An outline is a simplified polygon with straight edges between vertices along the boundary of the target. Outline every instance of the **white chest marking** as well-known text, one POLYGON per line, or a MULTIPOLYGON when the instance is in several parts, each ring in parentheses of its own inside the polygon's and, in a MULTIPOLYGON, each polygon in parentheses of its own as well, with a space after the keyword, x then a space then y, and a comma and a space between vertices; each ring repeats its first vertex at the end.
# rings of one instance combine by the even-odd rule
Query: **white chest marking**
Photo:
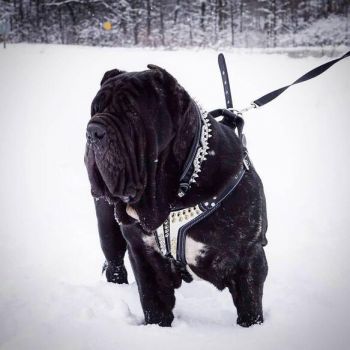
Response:
MULTIPOLYGON (((190 237, 187 237, 186 242, 185 250, 186 254, 186 258, 188 265, 196 266, 198 262, 197 259, 200 257, 204 257, 207 251, 207 246, 204 244, 200 242, 196 241, 190 237)), ((156 241, 154 236, 152 235, 144 235, 143 240, 146 246, 155 250, 159 252, 159 249, 156 241)))
POLYGON ((158 252, 160 252, 155 238, 154 235, 143 235, 143 241, 147 247, 157 251, 158 252))
POLYGON ((187 237, 186 242, 185 250, 186 256, 186 260, 188 264, 189 265, 196 266, 198 262, 199 261, 197 261, 199 257, 204 257, 206 253, 207 249, 206 245, 200 242, 196 241, 190 237, 187 237))
POLYGON ((128 204, 126 207, 126 213, 131 217, 140 222, 139 217, 137 213, 134 208, 130 205, 128 204))
MULTIPOLYGON (((204 257, 206 253, 207 249, 206 245, 200 242, 196 241, 189 237, 187 237, 186 242, 186 259, 188 264, 187 269, 194 279, 195 280, 201 280, 201 278, 196 275, 191 269, 190 266, 196 266, 198 261, 197 262, 198 257, 204 257)), ((143 241, 148 249, 154 250, 161 253, 158 246, 154 235, 143 235, 143 241)))

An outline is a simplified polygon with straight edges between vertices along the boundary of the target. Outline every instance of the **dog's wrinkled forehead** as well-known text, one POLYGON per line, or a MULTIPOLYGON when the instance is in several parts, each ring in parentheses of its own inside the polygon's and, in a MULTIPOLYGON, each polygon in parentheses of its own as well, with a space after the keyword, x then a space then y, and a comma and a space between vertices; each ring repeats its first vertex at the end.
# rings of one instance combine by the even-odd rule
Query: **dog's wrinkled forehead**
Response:
POLYGON ((163 69, 157 66, 152 65, 148 65, 148 70, 137 72, 126 72, 116 69, 106 72, 101 81, 101 87, 93 101, 91 107, 91 112, 92 120, 101 119, 105 121, 109 126, 108 132, 120 131, 120 129, 128 129, 133 128, 137 134, 142 129, 150 133, 147 143, 153 142, 156 146, 159 152, 169 145, 180 125, 182 118, 185 114, 190 102, 190 97, 173 76, 163 69))
POLYGON ((165 91, 169 86, 169 80, 164 79, 164 72, 160 67, 154 68, 149 70, 138 72, 127 72, 116 69, 110 70, 105 73, 101 81, 101 88, 92 102, 91 115, 104 112, 113 113, 123 113, 123 109, 128 105, 140 110, 147 109, 157 104, 166 95, 165 91))

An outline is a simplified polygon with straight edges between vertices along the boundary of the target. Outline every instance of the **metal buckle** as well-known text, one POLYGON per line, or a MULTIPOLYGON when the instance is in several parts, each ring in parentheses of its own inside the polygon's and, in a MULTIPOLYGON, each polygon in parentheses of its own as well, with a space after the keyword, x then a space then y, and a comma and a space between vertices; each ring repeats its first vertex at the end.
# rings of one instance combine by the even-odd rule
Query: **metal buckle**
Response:
POLYGON ((247 170, 251 169, 250 168, 251 163, 249 158, 247 150, 246 152, 245 150, 245 154, 243 158, 243 162, 244 166, 246 169, 247 170))
POLYGON ((190 187, 188 183, 180 183, 179 190, 178 189, 178 194, 177 194, 180 198, 184 197, 186 193, 189 189, 190 187))
POLYGON ((227 108, 227 110, 231 112, 237 116, 241 117, 242 116, 242 112, 236 109, 232 108, 227 108))

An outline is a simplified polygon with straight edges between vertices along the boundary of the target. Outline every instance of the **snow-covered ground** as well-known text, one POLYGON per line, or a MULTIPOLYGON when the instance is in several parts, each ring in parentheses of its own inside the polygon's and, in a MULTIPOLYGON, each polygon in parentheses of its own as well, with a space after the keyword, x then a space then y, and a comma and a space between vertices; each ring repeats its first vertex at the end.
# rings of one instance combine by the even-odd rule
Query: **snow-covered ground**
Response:
MULTIPOLYGON (((129 264, 130 285, 109 285, 100 274, 103 257, 99 247, 95 216, 83 159, 86 125, 89 118, 89 107, 104 72, 115 67, 128 70, 143 70, 148 62, 166 67, 207 110, 225 105, 217 64, 217 51, 170 51, 30 45, 9 45, 6 50, 0 49, 0 115, 1 121, 0 230, 0 349, 179 349, 319 349, 348 349, 350 340, 350 217, 350 156, 350 119, 349 112, 350 90, 350 59, 342 61, 318 78, 291 89, 267 106, 246 115, 246 132, 251 157, 264 182, 267 198, 269 222, 267 254, 269 269, 264 296, 265 324, 245 329, 235 325, 236 313, 228 291, 220 292, 206 282, 197 281, 178 290, 173 327, 169 329, 142 325, 143 318, 136 287, 129 264)), ((292 81, 327 58, 291 59, 284 55, 251 53, 247 51, 233 51, 226 55, 234 98, 239 108, 265 93, 292 81)))

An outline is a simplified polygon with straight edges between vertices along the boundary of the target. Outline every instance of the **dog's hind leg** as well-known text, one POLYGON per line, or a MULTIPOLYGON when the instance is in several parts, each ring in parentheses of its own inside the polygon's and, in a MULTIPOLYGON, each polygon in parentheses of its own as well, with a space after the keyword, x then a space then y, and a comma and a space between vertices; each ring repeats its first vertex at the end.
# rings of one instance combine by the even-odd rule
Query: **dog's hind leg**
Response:
POLYGON ((95 202, 96 213, 97 217, 100 242, 102 250, 106 259, 103 269, 106 273, 107 282, 119 283, 118 284, 128 283, 127 276, 127 272, 124 266, 124 257, 126 250, 126 242, 122 235, 120 228, 114 218, 114 208, 101 198, 95 202))
POLYGON ((238 318, 236 323, 244 327, 248 327, 254 324, 259 324, 264 321, 263 316, 262 304, 263 288, 268 269, 265 254, 261 246, 256 246, 246 259, 245 257, 239 269, 233 277, 228 286, 233 299, 233 301, 237 309, 238 318))

